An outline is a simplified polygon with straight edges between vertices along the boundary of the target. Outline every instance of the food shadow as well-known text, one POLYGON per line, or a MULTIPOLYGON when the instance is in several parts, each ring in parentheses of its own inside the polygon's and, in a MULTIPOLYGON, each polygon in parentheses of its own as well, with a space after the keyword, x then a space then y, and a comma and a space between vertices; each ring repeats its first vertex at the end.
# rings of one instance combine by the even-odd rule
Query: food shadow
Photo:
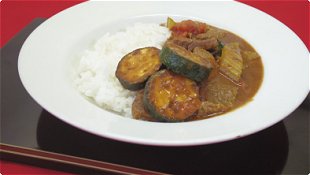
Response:
POLYGON ((233 174, 237 173, 254 174, 280 174, 286 162, 288 154, 288 135, 284 123, 280 122, 273 126, 255 134, 239 139, 216 144, 195 146, 177 147, 167 147, 149 146, 126 143, 104 138, 82 131, 63 122, 44 110, 40 117, 37 129, 37 140, 41 149, 49 151, 113 163, 167 173, 178 174, 233 174))

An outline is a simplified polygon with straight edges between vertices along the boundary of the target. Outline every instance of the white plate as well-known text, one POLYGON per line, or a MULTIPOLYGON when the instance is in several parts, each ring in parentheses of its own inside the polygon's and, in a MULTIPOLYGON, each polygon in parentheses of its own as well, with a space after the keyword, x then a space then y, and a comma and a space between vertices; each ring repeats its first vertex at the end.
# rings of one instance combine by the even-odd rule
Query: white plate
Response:
POLYGON ((45 109, 62 120, 78 128, 97 135, 127 142, 151 145, 160 145, 173 146, 207 144, 229 140, 245 136, 254 133, 272 125, 283 119, 298 107, 309 91, 308 86, 308 76, 309 54, 307 49, 300 39, 287 27, 267 14, 253 8, 237 2, 229 2, 86 2, 68 9, 50 18, 36 29, 25 42, 19 56, 18 69, 23 84, 32 97, 45 109), (167 16, 180 16, 197 19, 212 25, 229 30, 247 40, 259 53, 262 57, 264 66, 264 79, 262 85, 253 101, 234 111, 221 116, 199 121, 180 123, 156 123, 140 121, 122 117, 102 109, 86 100, 75 88, 73 82, 72 63, 77 53, 90 47, 93 42, 108 31, 112 32, 135 22, 165 22, 167 16))

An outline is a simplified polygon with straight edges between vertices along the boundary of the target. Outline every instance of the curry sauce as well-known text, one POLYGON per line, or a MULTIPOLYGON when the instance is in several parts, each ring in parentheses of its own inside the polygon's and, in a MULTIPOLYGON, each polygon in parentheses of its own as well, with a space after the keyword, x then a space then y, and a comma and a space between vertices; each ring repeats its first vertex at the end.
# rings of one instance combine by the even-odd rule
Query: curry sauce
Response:
MULTIPOLYGON (((162 64, 161 70, 155 69, 146 82, 146 86, 142 86, 144 93, 139 92, 132 106, 132 111, 134 119, 163 122, 178 122, 198 120, 221 115, 222 114, 234 110, 252 100, 262 83, 264 71, 262 61, 260 56, 252 46, 242 38, 231 32, 198 21, 186 20, 179 22, 175 22, 169 17, 166 25, 171 32, 171 36, 164 44, 162 50, 157 54, 161 61, 157 64, 162 64)), ((138 65, 145 65, 151 61, 152 57, 140 59, 133 57, 131 61, 139 63, 138 65)), ((131 68, 138 72, 147 68, 145 66, 131 68)), ((130 72, 126 71, 122 73, 127 76, 131 76, 130 72)), ((128 69, 125 64, 124 70, 128 69)))

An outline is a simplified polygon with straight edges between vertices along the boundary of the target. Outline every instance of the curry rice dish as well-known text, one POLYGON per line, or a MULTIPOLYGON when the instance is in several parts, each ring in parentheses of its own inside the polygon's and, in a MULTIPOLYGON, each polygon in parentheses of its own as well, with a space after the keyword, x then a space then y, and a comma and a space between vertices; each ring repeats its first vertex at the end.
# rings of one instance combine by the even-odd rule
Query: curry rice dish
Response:
POLYGON ((122 88, 133 93, 134 100, 131 105, 131 114, 133 118, 141 120, 157 122, 181 122, 198 120, 221 115, 237 108, 252 100, 261 85, 263 77, 263 67, 261 57, 250 44, 240 37, 228 31, 197 21, 187 20, 176 22, 169 17, 166 24, 163 27, 167 28, 169 35, 162 43, 162 47, 158 47, 149 45, 145 47, 138 47, 125 54, 120 58, 115 71, 115 76, 122 88))

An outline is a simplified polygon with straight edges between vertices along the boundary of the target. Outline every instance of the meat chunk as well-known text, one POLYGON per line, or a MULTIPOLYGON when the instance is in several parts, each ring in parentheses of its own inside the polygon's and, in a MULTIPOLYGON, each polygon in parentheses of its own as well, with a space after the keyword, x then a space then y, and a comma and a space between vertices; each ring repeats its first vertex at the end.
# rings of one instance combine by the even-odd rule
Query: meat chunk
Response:
POLYGON ((214 68, 216 65, 215 59, 214 57, 211 53, 204 49, 199 47, 195 47, 197 48, 194 48, 193 53, 203 58, 208 60, 213 66, 214 68))
POLYGON ((192 39, 184 37, 173 37, 172 39, 173 43, 178 45, 186 49, 188 48, 188 47, 193 41, 192 39))
POLYGON ((201 85, 200 92, 200 96, 202 101, 203 101, 197 115, 201 118, 209 117, 223 113, 227 112, 228 111, 232 108, 234 104, 238 94, 239 86, 234 83, 221 74, 217 72, 213 77, 203 81, 201 85))
POLYGON ((194 39, 183 37, 173 37, 171 40, 176 44, 190 51, 193 51, 195 47, 199 47, 204 49, 207 50, 213 49, 217 47, 218 43, 216 39, 217 38, 210 38, 199 40, 201 39, 194 39))
POLYGON ((207 31, 205 33, 201 33, 194 36, 196 39, 200 39, 200 40, 204 39, 213 38, 213 37, 220 40, 221 39, 225 36, 227 32, 224 30, 210 26, 209 26, 207 31))
POLYGON ((229 109, 229 107, 219 103, 214 103, 207 101, 203 101, 205 102, 202 102, 201 106, 198 112, 197 116, 204 116, 204 117, 217 115, 223 113, 229 109))
POLYGON ((189 45, 187 49, 191 51, 194 51, 192 50, 196 47, 204 48, 202 49, 209 50, 217 47, 218 43, 216 39, 217 38, 209 38, 211 39, 197 40, 198 39, 192 40, 194 41, 190 44, 189 45))
POLYGON ((149 113, 144 107, 143 100, 144 91, 142 90, 140 90, 137 94, 135 99, 132 105, 132 114, 135 119, 147 121, 156 121, 149 113))
POLYGON ((207 101, 217 104, 222 104, 226 106, 230 106, 234 104, 236 98, 238 93, 239 86, 234 83, 221 74, 219 74, 211 80, 209 79, 206 87, 204 87, 206 92, 202 94, 206 94, 206 97, 207 101))

